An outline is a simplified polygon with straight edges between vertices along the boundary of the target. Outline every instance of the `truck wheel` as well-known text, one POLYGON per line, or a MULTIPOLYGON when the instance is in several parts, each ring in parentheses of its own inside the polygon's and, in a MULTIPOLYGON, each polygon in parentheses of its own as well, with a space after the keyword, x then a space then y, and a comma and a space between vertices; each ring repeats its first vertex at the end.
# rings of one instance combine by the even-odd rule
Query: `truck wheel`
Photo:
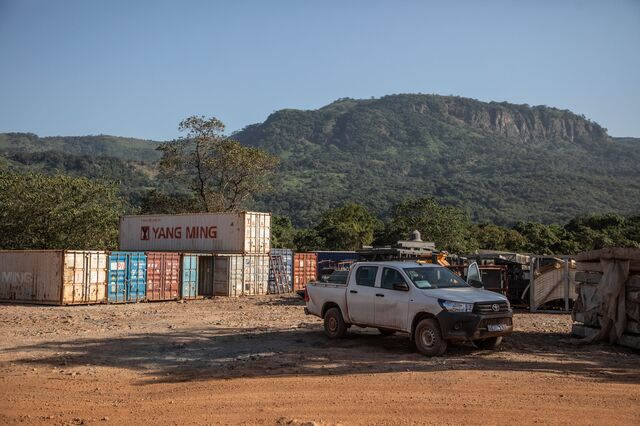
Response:
POLYGON ((324 322, 324 330, 327 337, 333 339, 345 337, 347 328, 340 311, 338 308, 331 308, 325 313, 324 322))
POLYGON ((395 334, 395 330, 388 329, 382 328, 378 328, 379 333, 383 336, 390 336, 394 334, 395 334))
POLYGON ((415 330, 414 339, 418 351, 424 355, 429 356, 437 356, 441 355, 446 351, 447 343, 442 337, 441 331, 438 322, 433 319, 423 319, 417 326, 415 330))
POLYGON ((494 349, 498 347, 501 343, 502 341, 502 336, 496 336, 498 337, 494 337, 483 339, 474 340, 474 343, 477 348, 482 349, 494 349))

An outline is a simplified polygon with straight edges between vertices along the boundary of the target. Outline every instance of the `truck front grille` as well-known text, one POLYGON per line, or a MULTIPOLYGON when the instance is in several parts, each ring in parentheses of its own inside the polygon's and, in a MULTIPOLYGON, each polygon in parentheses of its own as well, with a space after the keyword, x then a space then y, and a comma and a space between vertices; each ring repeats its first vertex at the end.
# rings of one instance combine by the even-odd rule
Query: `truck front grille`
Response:
POLYGON ((475 303, 473 312, 478 314, 487 315, 494 314, 505 313, 509 312, 508 302, 499 301, 497 302, 489 302, 475 303))

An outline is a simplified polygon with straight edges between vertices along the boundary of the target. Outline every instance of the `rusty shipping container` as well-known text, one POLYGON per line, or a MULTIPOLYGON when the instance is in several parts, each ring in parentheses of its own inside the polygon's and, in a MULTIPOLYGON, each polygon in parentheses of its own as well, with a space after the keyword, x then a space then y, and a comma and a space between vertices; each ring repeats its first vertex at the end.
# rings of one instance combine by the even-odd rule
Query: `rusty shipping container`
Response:
POLYGON ((0 300, 43 304, 64 305, 102 303, 106 301, 107 263, 107 253, 102 251, 46 250, 20 250, 18 251, 0 251, 0 300))
POLYGON ((180 254, 169 252, 147 252, 147 278, 146 297, 148 301, 175 300, 180 297, 180 265, 181 263, 180 254))
POLYGON ((229 296, 233 297, 245 295, 258 295, 267 294, 268 287, 269 265, 269 255, 231 255, 216 255, 213 259, 213 276, 214 292, 216 296, 229 296))
POLYGON ((268 254, 270 249, 271 229, 271 214, 254 212, 235 212, 231 213, 209 213, 191 214, 123 216, 120 220, 119 236, 120 250, 147 251, 169 251, 205 253, 262 254, 268 254))
POLYGON ((317 257, 316 253, 294 253, 294 264, 293 269, 294 287, 294 291, 304 289, 308 282, 317 280, 317 257))

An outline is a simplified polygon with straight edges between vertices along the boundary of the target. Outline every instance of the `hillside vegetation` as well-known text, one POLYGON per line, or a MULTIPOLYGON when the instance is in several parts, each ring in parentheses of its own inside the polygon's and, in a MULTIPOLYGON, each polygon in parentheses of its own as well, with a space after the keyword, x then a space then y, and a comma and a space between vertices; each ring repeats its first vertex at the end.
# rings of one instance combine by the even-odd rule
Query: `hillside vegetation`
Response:
MULTIPOLYGON (((263 123, 252 125, 232 135, 244 144, 261 148, 278 156, 281 162, 274 184, 277 191, 259 197, 246 207, 290 216, 296 226, 310 226, 318 223, 323 212, 351 202, 362 204, 379 217, 388 218, 392 207, 406 199, 433 196, 439 203, 464 209, 472 221, 511 225, 519 221, 565 223, 576 215, 614 212, 628 215, 640 213, 640 138, 610 138, 602 126, 569 111, 542 106, 517 105, 435 95, 393 95, 377 99, 341 99, 317 110, 304 111, 288 109, 275 112, 263 123)), ((185 192, 177 183, 158 179, 158 142, 110 136, 52 137, 41 138, 31 133, 0 133, 0 166, 19 172, 61 173, 117 183, 128 203, 127 211, 135 211, 143 194, 154 187, 166 192, 185 192)))
POLYGON ((560 223, 580 214, 616 211, 627 214, 640 211, 640 140, 632 138, 611 138, 601 126, 569 111, 541 106, 533 107, 503 103, 487 103, 465 98, 430 95, 394 95, 372 100, 341 99, 316 111, 282 110, 274 113, 263 123, 249 126, 234 135, 240 142, 259 147, 278 155, 282 160, 277 186, 281 190, 257 201, 256 206, 292 216, 300 225, 316 222, 320 211, 351 201, 366 205, 379 215, 386 216, 390 207, 408 197, 434 196, 441 203, 458 206, 466 210, 473 221, 509 224, 524 220, 560 223))

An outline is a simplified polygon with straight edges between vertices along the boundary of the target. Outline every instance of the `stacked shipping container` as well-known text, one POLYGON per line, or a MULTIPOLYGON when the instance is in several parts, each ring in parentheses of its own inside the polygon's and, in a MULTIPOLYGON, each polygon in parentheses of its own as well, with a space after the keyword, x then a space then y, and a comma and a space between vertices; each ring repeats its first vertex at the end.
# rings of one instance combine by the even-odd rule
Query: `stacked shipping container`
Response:
POLYGON ((177 300, 180 296, 180 272, 181 258, 178 253, 164 252, 147 252, 147 290, 146 294, 147 300, 157 301, 162 300, 177 300))

